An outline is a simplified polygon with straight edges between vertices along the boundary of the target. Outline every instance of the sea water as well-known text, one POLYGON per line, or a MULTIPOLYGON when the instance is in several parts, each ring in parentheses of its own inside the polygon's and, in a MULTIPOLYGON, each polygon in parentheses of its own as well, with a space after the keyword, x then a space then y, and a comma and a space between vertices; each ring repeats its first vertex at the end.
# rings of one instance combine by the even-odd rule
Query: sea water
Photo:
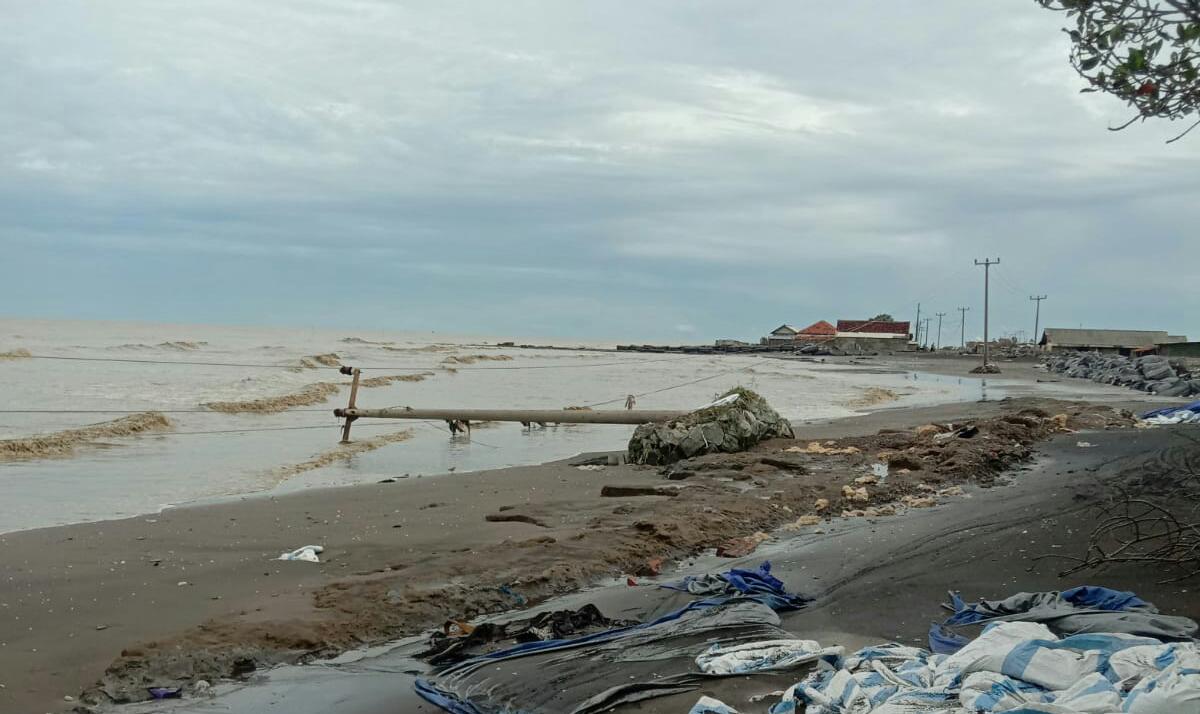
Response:
POLYGON ((407 474, 410 478, 546 462, 587 451, 623 449, 634 427, 611 425, 565 425, 530 429, 504 422, 474 429, 471 438, 451 435, 443 423, 359 419, 352 428, 355 441, 407 428, 411 439, 284 479, 277 470, 338 447, 340 424, 331 411, 347 402, 348 386, 325 403, 274 414, 226 414, 202 409, 206 402, 251 400, 290 393, 318 381, 349 382, 334 369, 294 369, 305 355, 336 353, 343 364, 362 367, 364 378, 420 369, 434 373, 424 380, 359 391, 359 407, 559 408, 612 402, 600 408, 623 408, 626 394, 639 394, 638 409, 693 409, 738 384, 759 391, 783 415, 798 422, 851 416, 868 408, 863 393, 872 388, 892 390, 900 397, 886 406, 911 406, 978 398, 976 391, 952 380, 913 380, 911 375, 757 356, 695 356, 613 352, 611 344, 536 339, 538 345, 587 347, 595 351, 498 347, 511 337, 293 329, 54 321, 0 320, 0 353, 23 348, 36 356, 88 358, 84 360, 19 359, 0 362, 0 439, 47 433, 122 417, 88 410, 166 411, 175 425, 172 432, 114 439, 78 448, 71 457, 0 463, 0 532, 150 513, 164 507, 213 498, 369 482, 407 474), (475 355, 512 358, 454 364, 452 360, 475 355), (188 364, 184 362, 210 362, 244 366, 188 364))

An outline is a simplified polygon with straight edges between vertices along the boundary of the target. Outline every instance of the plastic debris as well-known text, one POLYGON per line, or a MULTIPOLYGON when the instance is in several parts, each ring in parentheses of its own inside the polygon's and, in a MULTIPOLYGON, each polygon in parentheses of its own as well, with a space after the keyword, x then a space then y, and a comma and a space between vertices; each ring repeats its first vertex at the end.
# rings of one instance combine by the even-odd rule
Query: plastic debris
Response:
POLYGON ((702 696, 687 714, 739 714, 737 710, 716 699, 706 696, 702 696))
POLYGON ((1200 400, 1181 407, 1168 407, 1150 411, 1141 416, 1142 421, 1153 424, 1164 425, 1187 423, 1200 423, 1200 400))
POLYGON ((1119 591, 1097 586, 1081 586, 1059 592, 1020 593, 1000 601, 981 601, 968 605, 955 593, 951 593, 949 606, 956 613, 939 625, 932 625, 929 634, 930 647, 936 653, 953 653, 966 644, 968 639, 952 630, 969 625, 983 625, 1000 621, 1026 621, 1043 623, 1060 636, 1091 632, 1121 633, 1167 640, 1188 640, 1197 634, 1197 622, 1185 617, 1163 615, 1152 605, 1128 591, 1119 591))
POLYGON ((283 561, 301 561, 315 563, 321 563, 318 554, 323 553, 324 547, 317 545, 307 545, 290 552, 281 554, 277 559, 283 561))
MULTIPOLYGON (((709 676, 696 668, 696 657, 719 640, 724 647, 788 639, 775 610, 801 607, 808 600, 788 592, 781 582, 771 576, 766 562, 757 571, 736 570, 684 580, 670 588, 704 596, 650 622, 571 638, 531 642, 465 660, 415 682, 417 693, 436 706, 456 714, 508 711, 569 711, 575 714, 600 714, 623 704, 692 691, 709 676)), ((715 703, 706 703, 709 714, 728 714, 715 703)))
POLYGON ((821 661, 816 671, 786 692, 781 702, 771 708, 771 714, 845 714, 945 712, 1080 713, 1103 714, 1118 712, 1133 714, 1200 711, 1200 650, 1195 642, 1166 644, 1152 638, 1115 633, 1092 632, 1060 639, 1043 624, 1028 622, 1000 622, 990 625, 981 636, 951 656, 919 649, 892 644, 866 648, 839 662, 821 661))
POLYGON ((815 661, 824 657, 840 657, 845 653, 842 647, 823 648, 820 643, 812 640, 786 639, 745 643, 731 647, 716 643, 696 659, 696 664, 705 674, 720 675, 745 674, 792 669, 815 661))
POLYGON ((182 689, 179 687, 149 687, 146 691, 150 694, 151 698, 157 700, 182 698, 182 689))

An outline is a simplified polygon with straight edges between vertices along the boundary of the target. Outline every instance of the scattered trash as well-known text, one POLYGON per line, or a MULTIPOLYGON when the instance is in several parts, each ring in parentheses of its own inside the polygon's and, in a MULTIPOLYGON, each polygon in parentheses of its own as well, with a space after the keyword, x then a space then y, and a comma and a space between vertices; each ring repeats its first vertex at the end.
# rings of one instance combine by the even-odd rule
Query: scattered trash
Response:
POLYGON ((301 561, 315 563, 321 562, 318 556, 324 550, 323 546, 317 545, 307 545, 290 552, 282 554, 276 559, 282 561, 301 561))
POLYGON ((824 455, 850 455, 859 453, 861 451, 856 447, 850 446, 842 448, 824 445, 819 442, 811 442, 805 447, 796 446, 785 449, 785 452, 824 455))
POLYGON ((609 619, 594 605, 589 604, 577 610, 563 610, 541 613, 529 618, 503 623, 486 622, 476 626, 456 621, 447 621, 441 631, 434 632, 430 639, 430 648, 417 656, 435 666, 442 666, 480 655, 485 646, 505 641, 508 645, 564 639, 602 631, 617 627, 626 627, 639 624, 635 621, 609 619))
POLYGON ((497 588, 498 592, 508 597, 514 601, 518 607, 524 607, 528 602, 526 597, 512 590, 510 586, 506 585, 502 585, 497 588))
POLYGON ((889 464, 885 462, 875 463, 871 464, 872 475, 881 483, 885 481, 889 474, 889 464))
POLYGON ((842 496, 847 500, 854 502, 867 502, 870 498, 868 491, 865 487, 854 488, 852 485, 844 485, 842 491, 842 496))
POLYGON ((979 426, 971 424, 952 431, 936 434, 934 440, 940 442, 955 438, 969 439, 975 437, 979 432, 979 426))
POLYGON ((1077 441, 1077 448, 1091 448, 1095 446, 1095 445, 1089 442, 1085 441, 1077 441))
POLYGON ((782 527, 786 530, 798 530, 802 528, 819 525, 821 521, 820 517, 815 515, 805 515, 799 517, 797 520, 782 527))
POLYGON ((691 709, 688 714, 739 714, 737 710, 732 708, 720 701, 707 696, 702 696, 691 709))
POLYGON ((148 687, 147 691, 150 695, 152 699, 158 700, 167 699, 176 699, 182 697, 182 689, 179 687, 148 687))
POLYGON ((212 686, 207 680, 197 680, 192 686, 192 691, 195 696, 204 697, 211 696, 213 695, 212 686))
POLYGON ((721 557, 738 558, 747 556, 755 550, 759 544, 769 539, 770 535, 761 531, 748 536, 730 539, 717 547, 716 552, 716 556, 721 557))
POLYGON ((596 464, 587 464, 583 465, 576 466, 577 469, 583 471, 602 471, 608 468, 604 465, 596 464))

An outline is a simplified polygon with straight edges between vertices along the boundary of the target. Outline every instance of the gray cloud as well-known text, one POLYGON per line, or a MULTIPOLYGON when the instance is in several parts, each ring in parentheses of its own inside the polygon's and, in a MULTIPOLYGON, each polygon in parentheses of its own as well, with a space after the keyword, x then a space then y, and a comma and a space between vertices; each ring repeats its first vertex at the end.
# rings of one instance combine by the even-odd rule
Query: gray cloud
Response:
POLYGON ((1047 292, 1047 323, 1145 327, 1200 334, 1187 297, 1200 255, 1189 230, 1200 222, 1196 142, 1164 146, 1174 127, 1147 124, 1115 135, 1104 128, 1126 117, 1114 99, 1078 93, 1056 17, 1030 2, 841 3, 817 11, 796 3, 536 2, 218 1, 175 5, 133 0, 111 7, 82 2, 32 3, 0 10, 8 31, 0 39, 0 216, 0 293, 6 313, 231 322, 336 323, 349 307, 381 328, 631 337, 754 336, 778 323, 913 311, 918 300, 934 311, 980 303, 976 256, 1002 255, 994 306, 999 331, 1030 329, 1028 292, 1047 292))

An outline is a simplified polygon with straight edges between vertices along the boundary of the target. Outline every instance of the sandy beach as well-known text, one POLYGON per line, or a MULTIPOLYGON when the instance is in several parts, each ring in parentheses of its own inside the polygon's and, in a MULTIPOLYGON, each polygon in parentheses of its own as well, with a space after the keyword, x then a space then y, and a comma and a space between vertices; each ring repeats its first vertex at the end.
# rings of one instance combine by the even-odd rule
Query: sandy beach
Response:
MULTIPOLYGON (((903 409, 880 409, 861 417, 803 426, 794 441, 767 442, 745 454, 704 457, 668 476, 655 467, 607 464, 606 456, 432 478, 398 475, 381 483, 272 496, 252 496, 120 520, 32 530, 0 536, 0 563, 5 574, 0 603, 10 624, 0 641, 0 702, 4 711, 60 711, 85 703, 145 699, 145 687, 183 684, 328 656, 438 626, 448 618, 469 618, 551 599, 595 584, 667 574, 717 547, 734 553, 758 532, 795 535, 811 528, 804 515, 828 525, 903 521, 929 510, 956 511, 988 499, 1004 505, 1010 487, 984 489, 975 500, 963 500, 960 487, 995 486, 1009 469, 1030 464, 1043 444, 1072 443, 1049 418, 1069 414, 1069 428, 1139 434, 1113 408, 1144 408, 1144 396, 1132 392, 1101 405, 1032 397, 903 409), (925 424, 982 423, 989 439, 960 452, 926 448, 912 430, 925 424), (896 460, 887 487, 867 485, 871 495, 861 499, 844 491, 882 451, 919 454, 923 464, 896 460), (308 544, 323 546, 320 564, 275 561, 280 554, 308 544), (853 453, 826 455, 848 447, 853 453)), ((818 586, 835 614, 843 594, 866 587, 857 577, 832 575, 818 586)), ((929 360, 922 368, 954 376, 968 366, 966 360, 929 360)), ((1036 386, 1033 365, 1021 365, 1004 376, 1036 386)), ((1118 457, 1136 458, 1142 446, 1126 438, 1118 457)), ((1051 516, 1059 507, 1049 500, 1035 506, 1051 516)), ((894 610, 879 610, 877 623, 892 622, 894 610)), ((880 550, 877 556, 895 566, 894 557, 880 550)))

